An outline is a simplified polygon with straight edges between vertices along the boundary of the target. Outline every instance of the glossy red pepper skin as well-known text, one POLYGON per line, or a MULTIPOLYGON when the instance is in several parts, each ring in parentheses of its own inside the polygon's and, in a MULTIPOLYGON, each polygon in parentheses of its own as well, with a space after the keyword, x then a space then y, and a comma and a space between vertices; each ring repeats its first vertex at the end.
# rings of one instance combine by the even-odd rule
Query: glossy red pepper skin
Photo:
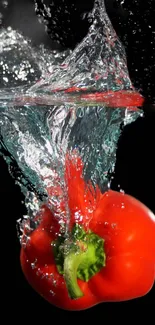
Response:
POLYGON ((81 176, 83 167, 79 158, 77 158, 76 164, 69 159, 67 165, 68 198, 68 202, 71 213, 70 232, 75 223, 81 225, 87 232, 88 228, 100 237, 104 239, 104 250, 106 257, 106 264, 87 282, 78 279, 78 284, 83 293, 83 297, 76 299, 70 299, 63 275, 59 274, 55 260, 53 246, 50 245, 59 237, 60 225, 45 205, 42 210, 42 220, 39 226, 31 234, 26 247, 22 247, 20 257, 22 269, 27 280, 34 289, 50 303, 60 308, 68 310, 81 310, 89 308, 101 302, 115 302, 128 300, 143 296, 149 292, 153 285, 155 280, 155 217, 152 212, 137 200, 125 194, 112 191, 111 190, 103 194, 97 189, 95 194, 90 184, 86 186, 85 182, 81 176), (76 212, 79 212, 79 219, 76 212), (91 205, 92 209, 88 209, 91 205))

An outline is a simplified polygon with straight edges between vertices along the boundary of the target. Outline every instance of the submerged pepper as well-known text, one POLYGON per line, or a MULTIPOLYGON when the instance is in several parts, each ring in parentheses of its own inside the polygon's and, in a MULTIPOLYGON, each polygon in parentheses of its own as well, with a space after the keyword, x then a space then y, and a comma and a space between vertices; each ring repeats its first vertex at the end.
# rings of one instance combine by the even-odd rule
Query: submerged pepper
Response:
MULTIPOLYGON (((98 187, 94 188, 90 182, 86 183, 83 178, 83 165, 81 160, 78 155, 73 159, 69 154, 66 159, 66 170, 65 174, 68 199, 68 205, 70 212, 70 219, 60 219, 55 217, 47 206, 43 206, 40 213, 37 217, 40 221, 39 226, 30 234, 26 245, 24 245, 24 239, 26 235, 26 231, 23 233, 21 253, 20 257, 22 269, 27 280, 34 289, 50 303, 60 308, 68 310, 81 310, 89 308, 99 303, 104 302, 124 301, 140 297, 148 293, 154 284, 155 276, 155 217, 152 212, 141 203, 134 198, 128 195, 110 190, 103 194, 100 191, 98 187), (66 224, 68 230, 66 234, 66 224)), ((49 194, 61 194, 62 189, 58 187, 57 189, 51 188, 48 189, 49 194)), ((59 207, 59 212, 64 215, 66 205, 63 201, 59 207)))

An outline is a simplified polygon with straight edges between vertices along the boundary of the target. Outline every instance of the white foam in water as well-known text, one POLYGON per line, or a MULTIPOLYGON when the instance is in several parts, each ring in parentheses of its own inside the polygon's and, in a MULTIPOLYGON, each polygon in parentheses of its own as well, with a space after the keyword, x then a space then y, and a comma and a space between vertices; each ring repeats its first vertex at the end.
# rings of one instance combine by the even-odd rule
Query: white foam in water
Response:
POLYGON ((62 53, 52 52, 41 46, 37 49, 32 46, 31 42, 15 31, 10 28, 0 31, 0 67, 1 71, 0 110, 0 151, 21 188, 26 197, 25 202, 30 220, 33 221, 34 215, 42 202, 46 201, 54 212, 56 217, 62 218, 58 208, 63 199, 66 203, 66 218, 69 219, 69 213, 67 204, 66 187, 64 176, 64 164, 66 152, 76 148, 81 155, 84 165, 84 174, 85 180, 91 180, 94 186, 97 182, 103 193, 109 186, 108 172, 113 169, 115 163, 117 142, 120 134, 120 125, 130 123, 138 117, 140 113, 117 107, 112 109, 103 104, 78 102, 75 94, 71 94, 71 100, 64 93, 65 89, 72 87, 86 88, 87 92, 114 90, 133 90, 128 73, 125 54, 107 15, 103 1, 96 1, 93 12, 94 20, 88 34, 72 53, 68 51, 62 53), (48 196, 47 186, 61 186, 63 192, 58 196, 48 196), (60 89, 52 95, 53 90, 60 89), (35 81, 41 78, 40 83, 35 81))

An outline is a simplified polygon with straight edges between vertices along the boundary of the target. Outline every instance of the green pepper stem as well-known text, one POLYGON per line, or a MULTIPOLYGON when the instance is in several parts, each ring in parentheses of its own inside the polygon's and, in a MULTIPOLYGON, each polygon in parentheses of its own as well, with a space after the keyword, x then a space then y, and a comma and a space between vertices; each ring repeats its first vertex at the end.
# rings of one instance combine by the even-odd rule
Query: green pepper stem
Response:
POLYGON ((64 262, 64 276, 68 292, 69 295, 71 299, 77 299, 83 296, 84 295, 79 286, 77 282, 77 270, 79 265, 81 264, 84 257, 84 253, 82 252, 77 253, 77 255, 75 252, 71 252, 65 257, 64 262))
POLYGON ((65 237, 59 237, 55 243, 54 250, 54 254, 57 267, 59 274, 63 275, 69 295, 71 299, 78 299, 84 295, 78 284, 77 279, 87 282, 97 273, 102 269, 105 265, 106 258, 104 250, 104 240, 97 235, 91 231, 87 232, 79 225, 76 223, 72 230, 70 242, 66 241, 65 237))

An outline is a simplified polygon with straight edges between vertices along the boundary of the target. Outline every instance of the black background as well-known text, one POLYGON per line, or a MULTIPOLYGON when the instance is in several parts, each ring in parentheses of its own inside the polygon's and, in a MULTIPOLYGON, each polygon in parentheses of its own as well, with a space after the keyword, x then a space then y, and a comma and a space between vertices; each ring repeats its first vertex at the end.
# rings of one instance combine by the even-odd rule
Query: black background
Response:
MULTIPOLYGON (((1 267, 2 275, 1 279, 4 284, 3 302, 8 311, 4 313, 6 318, 14 315, 16 322, 44 322, 48 321, 52 323, 66 322, 70 323, 75 321, 83 323, 88 322, 123 321, 124 324, 131 317, 131 321, 135 322, 135 317, 138 317, 139 321, 146 316, 147 323, 151 324, 151 319, 155 305, 155 287, 144 297, 129 302, 109 304, 102 304, 82 312, 69 312, 60 310, 49 304, 40 297, 27 283, 21 271, 19 260, 19 255, 20 247, 16 232, 16 220, 23 216, 24 210, 24 206, 20 203, 23 199, 19 187, 15 185, 14 181, 9 174, 6 163, 0 157, 0 194, 2 229, 2 265, 1 267)), ((155 113, 146 113, 145 118, 141 118, 124 129, 118 145, 116 169, 112 186, 114 189, 118 189, 118 183, 128 193, 132 194, 139 199, 155 212, 155 193, 154 189, 155 179, 155 164, 154 151, 155 147, 154 143, 155 137, 155 113)), ((8 9, 3 11, 4 16, 3 23, 3 27, 10 26, 21 31, 24 35, 29 37, 37 44, 43 43, 48 47, 52 49, 59 46, 51 40, 44 30, 44 26, 39 23, 34 11, 33 1, 29 0, 13 0, 9 2, 8 9)), ((108 1, 108 12, 118 33, 124 37, 122 33, 122 28, 118 23, 123 17, 119 7, 113 6, 113 1, 108 1)), ((134 69, 130 69, 130 73, 133 79, 137 81, 137 74, 134 79, 134 69)), ((128 49, 128 62, 132 62, 132 55, 128 49)), ((131 35, 129 41, 131 47, 131 35)), ((139 49, 140 54, 140 46, 138 43, 139 49)))

